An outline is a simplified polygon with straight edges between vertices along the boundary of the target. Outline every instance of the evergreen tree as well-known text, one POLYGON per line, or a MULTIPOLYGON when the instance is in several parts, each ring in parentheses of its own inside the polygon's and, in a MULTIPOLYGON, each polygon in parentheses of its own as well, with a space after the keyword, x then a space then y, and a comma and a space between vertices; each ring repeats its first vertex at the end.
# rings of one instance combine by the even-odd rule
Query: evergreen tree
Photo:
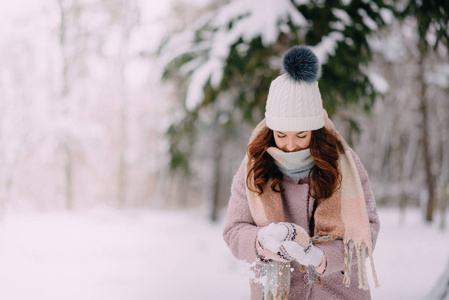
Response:
POLYGON ((441 43, 447 48, 449 45, 449 33, 448 29, 449 19, 449 2, 442 0, 419 1, 411 0, 406 2, 405 8, 398 14, 403 18, 412 17, 416 22, 417 26, 418 40, 417 45, 419 56, 418 60, 419 68, 416 78, 420 88, 419 96, 420 100, 420 112, 422 116, 421 133, 421 139, 423 150, 423 156, 425 163, 426 182, 427 188, 428 198, 426 216, 426 221, 431 222, 433 219, 433 213, 437 206, 437 200, 435 180, 435 176, 432 169, 433 160, 429 146, 430 135, 429 124, 429 101, 427 92, 428 88, 428 84, 425 79, 426 68, 425 63, 430 51, 436 50, 441 43))
POLYGON ((325 107, 330 115, 334 114, 339 106, 351 103, 358 103, 367 110, 371 107, 376 93, 367 70, 371 55, 367 37, 389 22, 392 15, 391 9, 384 0, 369 1, 357 0, 353 1, 335 0, 328 1, 268 0, 259 6, 257 1, 245 0, 235 0, 223 5, 205 14, 192 26, 168 39, 161 45, 160 54, 166 61, 164 77, 178 82, 183 100, 184 116, 171 124, 168 133, 170 140, 171 170, 180 169, 189 170, 189 161, 195 146, 195 135, 199 129, 217 124, 222 128, 219 139, 225 139, 243 123, 254 124, 262 119, 267 95, 271 81, 279 75, 282 54, 293 45, 309 45, 317 55, 322 65, 322 72, 319 84, 325 107))

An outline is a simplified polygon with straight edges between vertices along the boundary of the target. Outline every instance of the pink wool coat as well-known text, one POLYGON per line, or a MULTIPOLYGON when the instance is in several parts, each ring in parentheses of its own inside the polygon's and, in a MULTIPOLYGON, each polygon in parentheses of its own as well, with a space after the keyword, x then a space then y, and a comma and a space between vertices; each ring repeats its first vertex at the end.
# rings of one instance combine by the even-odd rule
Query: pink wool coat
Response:
MULTIPOLYGON (((343 284, 344 270, 344 249, 342 240, 336 240, 328 243, 317 244, 323 251, 327 258, 327 267, 321 276, 322 282, 322 287, 316 283, 308 284, 304 274, 298 270, 300 266, 296 261, 292 261, 290 300, 315 299, 335 299, 356 300, 371 299, 369 291, 365 291, 358 288, 357 264, 354 256, 351 275, 351 284, 349 288, 343 284)), ((255 246, 257 234, 260 228, 255 223, 251 215, 246 195, 246 182, 244 161, 234 177, 231 189, 231 196, 228 206, 227 219, 223 233, 224 239, 231 251, 237 259, 246 261, 250 264, 258 260, 255 246)), ((312 224, 308 224, 308 220, 313 220, 314 199, 308 196, 309 190, 308 180, 295 181, 285 175, 281 185, 283 190, 282 194, 285 216, 285 221, 300 225, 310 234, 312 224)), ((376 242, 380 225, 374 197, 371 190, 368 175, 356 153, 351 150, 362 183, 370 225, 373 248, 376 242)), ((262 300, 262 285, 251 281, 251 300, 262 300)), ((256 274, 262 267, 262 262, 258 261, 254 269, 256 274)))

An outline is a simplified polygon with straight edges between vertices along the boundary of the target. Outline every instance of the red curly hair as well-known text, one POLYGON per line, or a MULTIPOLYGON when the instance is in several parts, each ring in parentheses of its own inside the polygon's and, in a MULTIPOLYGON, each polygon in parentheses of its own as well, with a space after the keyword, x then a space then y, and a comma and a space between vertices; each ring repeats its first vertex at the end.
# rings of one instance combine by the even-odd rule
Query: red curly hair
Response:
MULTIPOLYGON (((334 133, 324 128, 312 131, 310 146, 310 152, 315 164, 309 172, 313 185, 310 191, 310 195, 316 199, 325 199, 330 197, 339 188, 341 181, 341 175, 338 168, 338 161, 339 155, 343 150, 343 146, 334 133)), ((276 165, 274 160, 266 150, 270 147, 276 147, 273 130, 265 127, 260 134, 247 146, 247 154, 250 160, 255 160, 246 179, 247 186, 255 193, 262 194, 269 179, 273 179, 272 183, 270 187, 274 192, 282 192, 278 187, 283 178, 283 174, 276 165), (254 184, 255 190, 250 188, 248 181, 252 175, 254 178, 254 184)))

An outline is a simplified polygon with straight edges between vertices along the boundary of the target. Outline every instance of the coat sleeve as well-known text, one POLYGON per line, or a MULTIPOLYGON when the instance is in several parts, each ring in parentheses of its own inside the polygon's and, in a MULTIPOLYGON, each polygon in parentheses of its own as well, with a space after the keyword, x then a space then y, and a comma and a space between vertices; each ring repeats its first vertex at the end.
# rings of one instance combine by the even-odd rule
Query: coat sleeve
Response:
MULTIPOLYGON (((377 211, 375 199, 371 189, 368 175, 357 154, 351 149, 351 153, 352 155, 359 174, 363 190, 370 224, 371 237, 373 249, 374 250, 380 226, 380 223, 377 211)), ((342 240, 336 240, 329 243, 323 243, 318 245, 324 252, 327 258, 327 265, 322 277, 338 271, 339 272, 343 271, 344 267, 344 248, 342 240)))
POLYGON ((234 177, 231 187, 231 196, 229 201, 225 226, 223 232, 224 239, 234 256, 238 259, 247 261, 249 263, 255 262, 258 258, 255 245, 257 234, 260 228, 255 223, 251 215, 246 194, 246 188, 245 167, 244 160, 240 166, 238 171, 234 177))

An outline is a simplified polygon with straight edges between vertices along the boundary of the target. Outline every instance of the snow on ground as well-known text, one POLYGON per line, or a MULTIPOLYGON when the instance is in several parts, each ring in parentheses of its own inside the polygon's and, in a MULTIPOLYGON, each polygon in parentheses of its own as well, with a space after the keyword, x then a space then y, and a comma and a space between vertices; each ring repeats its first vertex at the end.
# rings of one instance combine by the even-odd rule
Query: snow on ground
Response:
MULTIPOLYGON (((177 211, 127 210, 122 211, 106 208, 79 212, 9 213, 0 225, 0 300, 34 299, 121 300, 174 300, 249 299, 249 292, 245 264, 235 260, 222 239, 223 220, 212 226, 207 219, 207 214, 202 210, 177 211)), ((449 255, 449 229, 442 233, 435 225, 422 225, 419 213, 413 210, 408 211, 404 226, 398 226, 398 212, 392 209, 380 209, 381 231, 374 255, 381 288, 373 290, 373 299, 391 300, 398 299, 423 299, 442 272, 449 255)))

